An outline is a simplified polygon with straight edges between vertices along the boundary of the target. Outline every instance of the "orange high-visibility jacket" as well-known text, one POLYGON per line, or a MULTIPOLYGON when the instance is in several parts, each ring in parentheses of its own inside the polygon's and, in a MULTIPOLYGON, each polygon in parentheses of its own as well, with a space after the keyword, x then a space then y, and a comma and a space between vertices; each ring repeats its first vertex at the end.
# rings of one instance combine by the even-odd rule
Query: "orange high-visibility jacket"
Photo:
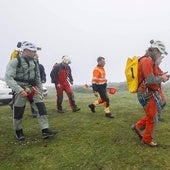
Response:
POLYGON ((98 85, 103 84, 107 82, 107 79, 105 77, 106 75, 104 67, 99 66, 95 67, 95 69, 93 71, 93 72, 92 84, 100 84, 98 85))

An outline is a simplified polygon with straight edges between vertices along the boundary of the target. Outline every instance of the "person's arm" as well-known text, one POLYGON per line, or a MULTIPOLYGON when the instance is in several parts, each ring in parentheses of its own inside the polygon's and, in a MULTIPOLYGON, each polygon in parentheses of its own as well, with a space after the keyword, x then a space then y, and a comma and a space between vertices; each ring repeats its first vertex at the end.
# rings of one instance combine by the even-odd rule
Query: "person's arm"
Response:
POLYGON ((154 72, 153 69, 154 65, 152 59, 148 58, 144 58, 140 60, 142 61, 141 62, 142 72, 144 77, 147 84, 151 85, 152 84, 160 84, 161 82, 165 82, 169 79, 167 75, 165 74, 156 76, 155 74, 154 76, 154 72))
POLYGON ((67 70, 68 68, 68 75, 69 81, 72 85, 73 84, 73 80, 72 73, 70 66, 68 66, 67 70))
POLYGON ((19 93, 24 90, 23 89, 20 85, 17 85, 19 84, 15 81, 17 68, 18 62, 18 60, 16 59, 12 59, 14 60, 11 60, 8 64, 6 68, 5 76, 5 80, 7 84, 11 89, 17 93, 19 93))
POLYGON ((41 64, 39 64, 40 74, 41 78, 41 82, 44 83, 46 82, 46 75, 44 66, 41 64))
POLYGON ((59 71, 59 67, 61 66, 58 65, 56 66, 52 69, 52 70, 50 74, 50 76, 53 82, 57 85, 58 83, 57 76, 59 71))
POLYGON ((35 65, 36 69, 35 68, 36 71, 35 76, 36 74, 35 80, 36 84, 38 87, 38 88, 42 90, 42 85, 40 73, 39 64, 37 60, 34 61, 35 65))

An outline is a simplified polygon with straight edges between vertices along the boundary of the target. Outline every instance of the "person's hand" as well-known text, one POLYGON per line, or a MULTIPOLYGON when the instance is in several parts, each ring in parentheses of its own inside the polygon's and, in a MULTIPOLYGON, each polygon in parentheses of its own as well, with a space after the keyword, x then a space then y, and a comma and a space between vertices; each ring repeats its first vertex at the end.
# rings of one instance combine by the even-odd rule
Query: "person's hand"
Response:
POLYGON ((170 76, 169 74, 164 74, 160 77, 162 78, 162 82, 165 82, 169 80, 170 76))
POLYGON ((57 84, 57 88, 60 88, 62 86, 59 84, 57 84))
POLYGON ((22 97, 26 97, 27 96, 27 92, 24 90, 23 90, 18 94, 22 97))

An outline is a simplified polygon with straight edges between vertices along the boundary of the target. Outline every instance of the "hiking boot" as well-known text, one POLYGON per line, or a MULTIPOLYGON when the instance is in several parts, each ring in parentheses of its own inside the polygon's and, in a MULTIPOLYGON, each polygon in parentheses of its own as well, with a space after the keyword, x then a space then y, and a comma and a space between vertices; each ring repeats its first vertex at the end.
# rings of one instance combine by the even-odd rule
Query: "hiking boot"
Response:
POLYGON ((105 114, 106 117, 109 118, 114 118, 114 117, 110 112, 109 114, 105 114))
POLYGON ((89 109, 90 107, 91 112, 95 113, 95 106, 92 104, 88 105, 89 109))
POLYGON ((145 144, 151 147, 157 147, 159 145, 157 143, 152 141, 148 143, 149 142, 146 142, 142 141, 142 144, 145 144))
POLYGON ((159 117, 158 120, 160 121, 164 121, 164 118, 163 117, 159 117))
POLYGON ((16 130, 16 138, 20 141, 26 140, 25 139, 25 135, 24 137, 23 130, 21 128, 20 130, 16 130))
POLYGON ((76 107, 71 111, 76 112, 80 110, 80 108, 76 107))
POLYGON ((137 125, 132 125, 131 128, 138 136, 140 140, 141 140, 143 136, 142 137, 142 133, 140 129, 135 126, 137 125))
POLYGON ((64 113, 64 110, 59 110, 58 108, 58 113, 64 113))
POLYGON ((37 115, 32 114, 32 118, 37 118, 37 115))
POLYGON ((42 131, 42 138, 45 139, 49 138, 50 137, 55 136, 58 132, 56 130, 52 130, 54 131, 48 129, 48 128, 44 129, 42 131))

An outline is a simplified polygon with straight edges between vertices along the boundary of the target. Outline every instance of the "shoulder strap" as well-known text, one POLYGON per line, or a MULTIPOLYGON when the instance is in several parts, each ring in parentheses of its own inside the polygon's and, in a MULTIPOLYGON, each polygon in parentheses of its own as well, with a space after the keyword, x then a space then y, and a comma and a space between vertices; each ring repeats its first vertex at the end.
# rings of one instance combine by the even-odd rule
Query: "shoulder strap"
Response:
POLYGON ((21 66, 21 59, 19 55, 17 58, 18 62, 17 67, 20 68, 21 66))
MULTIPOLYGON (((138 87, 138 89, 141 84, 145 79, 144 77, 140 82, 139 81, 138 87)), ((139 58, 139 63, 141 59, 147 56, 143 56, 139 58)))

